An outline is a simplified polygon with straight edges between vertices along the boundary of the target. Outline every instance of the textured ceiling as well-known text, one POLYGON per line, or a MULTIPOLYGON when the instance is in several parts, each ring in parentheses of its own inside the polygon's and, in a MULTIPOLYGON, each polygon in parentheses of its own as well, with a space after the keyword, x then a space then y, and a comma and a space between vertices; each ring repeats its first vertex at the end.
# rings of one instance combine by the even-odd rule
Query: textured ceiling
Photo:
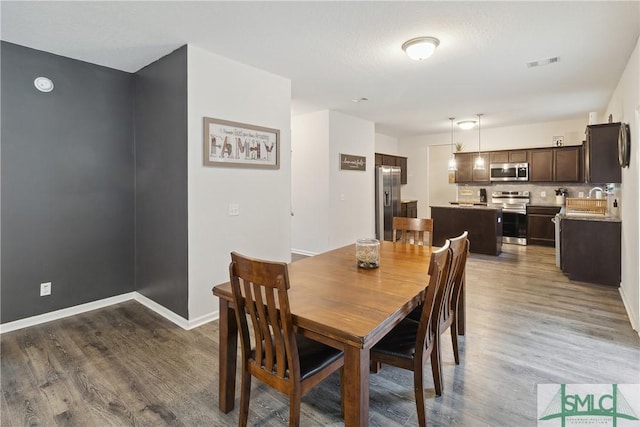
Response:
POLYGON ((187 43, 292 80, 292 114, 330 109, 376 122, 376 131, 393 137, 449 131, 448 116, 463 120, 483 112, 483 127, 495 127, 583 117, 590 111, 603 112, 640 35, 640 2, 605 1, 601 2, 283 2, 81 2, 1 2, 1 35, 3 40, 132 73, 187 43), (432 57, 420 63, 409 60, 399 47, 405 40, 419 36, 435 36, 442 42, 432 57), (559 55, 559 63, 530 69, 525 63, 559 55), (366 97, 368 102, 354 103, 351 99, 366 97))

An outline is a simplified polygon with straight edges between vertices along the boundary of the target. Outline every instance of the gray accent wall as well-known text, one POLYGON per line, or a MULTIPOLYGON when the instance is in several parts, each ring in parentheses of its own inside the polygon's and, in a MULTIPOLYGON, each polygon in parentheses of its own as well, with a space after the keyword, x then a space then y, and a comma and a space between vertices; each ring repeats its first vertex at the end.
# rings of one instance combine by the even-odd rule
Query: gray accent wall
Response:
POLYGON ((27 48, 2 41, 1 48, 1 149, 1 311, 0 322, 4 323, 125 293, 135 291, 134 258, 134 110, 133 106, 134 78, 131 74, 27 48), (54 80, 55 90, 49 93, 41 93, 34 88, 33 80, 38 76, 46 76, 54 80), (52 295, 40 298, 40 282, 52 282, 52 295))
POLYGON ((136 286, 138 292, 188 320, 188 216, 187 179, 188 175, 187 114, 187 46, 177 50, 142 69, 136 73, 135 109, 136 195, 136 286))

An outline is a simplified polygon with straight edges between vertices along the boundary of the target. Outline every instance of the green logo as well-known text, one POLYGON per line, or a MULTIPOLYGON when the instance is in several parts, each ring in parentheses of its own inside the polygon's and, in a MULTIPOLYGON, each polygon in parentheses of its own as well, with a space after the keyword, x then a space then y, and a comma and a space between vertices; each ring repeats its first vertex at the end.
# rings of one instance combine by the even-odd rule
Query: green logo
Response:
MULTIPOLYGON (((617 427, 619 420, 639 421, 638 417, 627 399, 620 391, 617 384, 605 385, 611 389, 603 390, 603 385, 571 385, 571 392, 567 392, 567 385, 562 383, 542 414, 538 421, 546 421, 559 419, 561 427, 565 427, 568 419, 572 425, 581 424, 587 425, 602 424, 610 425, 617 427)), ((632 402, 637 402, 637 396, 633 397, 632 402)), ((545 425, 543 422, 538 425, 545 425)))

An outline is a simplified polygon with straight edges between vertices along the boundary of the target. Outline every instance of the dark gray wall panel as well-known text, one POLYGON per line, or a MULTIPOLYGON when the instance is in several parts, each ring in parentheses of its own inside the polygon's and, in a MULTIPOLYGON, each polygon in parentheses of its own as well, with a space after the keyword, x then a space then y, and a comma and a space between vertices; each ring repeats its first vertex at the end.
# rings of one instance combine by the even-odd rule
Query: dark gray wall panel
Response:
POLYGON ((187 48, 185 46, 136 72, 135 120, 136 150, 136 283, 137 291, 188 320, 188 271, 187 140, 187 48))
POLYGON ((134 287, 134 230, 133 75, 8 43, 1 42, 1 118, 2 122, 1 199, 1 319, 3 323, 132 291, 134 287), (33 86, 33 79, 41 74, 54 80, 55 90, 50 93, 39 93, 33 86), (53 281, 52 296, 39 297, 39 283, 53 281))

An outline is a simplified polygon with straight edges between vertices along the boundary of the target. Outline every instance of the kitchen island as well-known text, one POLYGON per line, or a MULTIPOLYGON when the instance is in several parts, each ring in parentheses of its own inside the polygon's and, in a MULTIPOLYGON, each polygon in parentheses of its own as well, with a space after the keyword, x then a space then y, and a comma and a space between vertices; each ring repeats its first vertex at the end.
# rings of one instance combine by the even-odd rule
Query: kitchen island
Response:
POLYGON ((447 238, 456 237, 465 231, 469 233, 468 237, 470 242, 470 252, 489 255, 499 255, 502 250, 502 236, 503 232, 502 215, 502 209, 484 206, 451 205, 453 206, 431 206, 431 215, 434 224, 433 245, 442 246, 447 238))

